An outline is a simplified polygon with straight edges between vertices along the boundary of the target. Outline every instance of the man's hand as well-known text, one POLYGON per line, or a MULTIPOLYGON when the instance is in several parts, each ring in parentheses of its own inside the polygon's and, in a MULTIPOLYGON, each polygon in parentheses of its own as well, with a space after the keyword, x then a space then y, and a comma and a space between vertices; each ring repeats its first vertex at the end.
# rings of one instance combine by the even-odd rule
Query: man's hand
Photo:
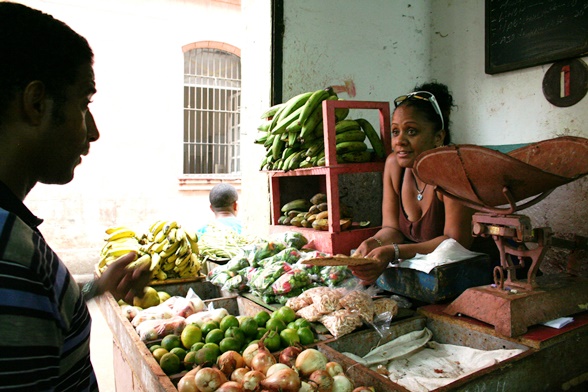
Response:
POLYGON ((143 290, 150 280, 151 274, 149 270, 149 265, 145 264, 135 269, 128 269, 127 266, 136 259, 136 253, 132 252, 121 257, 109 265, 98 280, 98 293, 103 293, 108 291, 113 295, 116 300, 122 299, 128 303, 132 303, 134 296, 143 296, 143 290))

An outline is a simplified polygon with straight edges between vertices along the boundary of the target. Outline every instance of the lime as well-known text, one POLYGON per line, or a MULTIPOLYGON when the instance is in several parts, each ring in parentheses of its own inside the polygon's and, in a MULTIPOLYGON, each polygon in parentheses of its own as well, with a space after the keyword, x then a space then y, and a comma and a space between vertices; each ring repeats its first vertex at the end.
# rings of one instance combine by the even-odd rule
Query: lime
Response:
POLYGON ((168 375, 175 374, 179 372, 181 368, 181 362, 177 355, 170 352, 163 355, 160 360, 160 365, 163 371, 168 375))
POLYGON ((205 339, 205 343, 214 343, 218 344, 225 336, 224 337, 225 332, 221 329, 213 329, 206 335, 205 339))
POLYGON ((292 322, 296 319, 296 315, 295 311, 291 308, 287 306, 283 306, 276 310, 274 317, 279 319, 285 322, 286 324, 292 322))
POLYGON ((305 345, 311 344, 314 343, 314 338, 315 340, 314 334, 311 328, 307 326, 305 327, 300 327, 297 331, 298 336, 299 338, 300 344, 305 345))
POLYGON ((197 351, 203 347, 205 343, 203 342, 196 342, 198 343, 194 343, 190 348, 190 351, 194 352, 197 351))
POLYGON ((298 327, 295 322, 291 322, 287 324, 287 328, 292 329, 298 329, 298 327))
POLYGON ((263 327, 258 327, 257 330, 256 339, 261 339, 267 331, 267 328, 263 327))
POLYGON ((152 354, 156 349, 161 348, 161 345, 157 344, 155 344, 151 346, 150 345, 149 349, 152 354))
POLYGON ((224 336, 225 338, 230 337, 235 338, 242 346, 245 342, 246 337, 244 332, 238 327, 231 327, 225 331, 225 335, 224 336))
POLYGON ((164 337, 161 342, 161 346, 170 352, 172 348, 178 347, 182 347, 182 344, 180 336, 173 334, 169 334, 164 337))
POLYGON ((304 327, 310 327, 310 325, 311 325, 309 321, 301 317, 299 318, 297 318, 294 322, 297 328, 304 327))
POLYGON ((158 363, 159 363, 162 356, 170 352, 164 348, 159 348, 155 350, 154 349, 153 356, 158 363))
POLYGON ((269 330, 276 330, 280 332, 284 329, 286 329, 286 323, 283 321, 277 318, 270 318, 272 319, 268 320, 265 327, 269 330))
POLYGON ((186 355, 183 360, 184 366, 184 367, 186 370, 190 370, 194 367, 195 361, 196 352, 192 351, 190 351, 186 353, 186 355))
POLYGON ((247 343, 247 347, 252 344, 257 343, 260 341, 257 339, 255 339, 247 343))
POLYGON ((180 336, 182 344, 184 348, 189 349, 193 344, 202 341, 202 331, 196 324, 190 324, 185 327, 180 336))
POLYGON ((210 366, 217 362, 216 361, 218 356, 213 348, 204 347, 196 352, 194 357, 196 366, 197 365, 210 366))
POLYGON ((300 339, 298 335, 297 330, 295 329, 286 328, 280 332, 280 336, 281 346, 285 348, 286 347, 292 346, 300 343, 300 339))
POLYGON ((264 327, 267 322, 270 318, 271 317, 269 313, 267 311, 263 310, 259 312, 254 316, 254 319, 257 323, 259 328, 260 327, 264 327))
POLYGON ((271 330, 267 335, 263 342, 268 350, 271 352, 275 352, 280 350, 281 346, 281 340, 280 336, 278 332, 271 330))
POLYGON ((212 350, 214 354, 218 357, 221 353, 219 345, 215 343, 207 343, 201 348, 205 349, 204 348, 212 350))
POLYGON ((179 361, 183 361, 187 353, 187 351, 183 348, 178 347, 174 348, 169 352, 175 354, 181 360, 179 361))
POLYGON ((232 315, 225 315, 227 316, 223 317, 219 325, 219 326, 222 331, 226 331, 228 328, 233 327, 239 327, 239 321, 236 316, 232 315))
POLYGON ((242 345, 236 338, 232 337, 226 337, 220 342, 219 346, 221 353, 223 353, 227 351, 239 351, 242 345))
POLYGON ((257 330, 258 326, 256 321, 252 317, 248 316, 244 316, 240 321, 240 325, 239 328, 244 332, 246 336, 251 337, 255 337, 257 334, 257 330))
POLYGON ((209 332, 214 329, 219 329, 219 324, 215 321, 210 320, 212 321, 207 321, 202 324, 201 326, 202 336, 205 337, 208 333, 209 332))

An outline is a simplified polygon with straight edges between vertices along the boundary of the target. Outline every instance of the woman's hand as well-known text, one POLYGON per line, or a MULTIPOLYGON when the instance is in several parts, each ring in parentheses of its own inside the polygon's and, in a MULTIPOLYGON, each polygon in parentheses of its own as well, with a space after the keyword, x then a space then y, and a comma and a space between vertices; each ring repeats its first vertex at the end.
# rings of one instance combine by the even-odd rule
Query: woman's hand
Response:
POLYGON ((390 262, 394 261, 395 253, 393 246, 381 246, 379 247, 375 247, 372 251, 368 253, 366 257, 375 259, 377 262, 361 265, 347 267, 352 271, 353 275, 360 279, 362 285, 372 285, 385 270, 390 262))
POLYGON ((148 264, 144 264, 138 268, 130 269, 126 267, 136 259, 136 254, 132 252, 121 257, 109 265, 109 266, 102 274, 98 280, 98 295, 108 291, 113 295, 116 300, 122 299, 128 303, 132 303, 134 296, 143 296, 143 290, 150 280, 151 274, 148 264))
POLYGON ((372 237, 370 237, 365 240, 361 243, 353 254, 352 256, 355 257, 365 257, 374 249, 375 249, 380 246, 380 243, 372 237))

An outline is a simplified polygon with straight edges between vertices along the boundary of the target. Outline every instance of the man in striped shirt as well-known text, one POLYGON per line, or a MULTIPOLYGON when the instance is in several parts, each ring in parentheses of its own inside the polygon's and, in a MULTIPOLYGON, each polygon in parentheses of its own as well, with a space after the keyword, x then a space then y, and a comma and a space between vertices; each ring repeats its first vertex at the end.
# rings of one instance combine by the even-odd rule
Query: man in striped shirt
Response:
POLYGON ((88 106, 96 90, 93 69, 93 53, 86 40, 63 23, 42 12, 14 3, 0 2, 0 391, 93 391, 98 389, 90 358, 89 343, 91 322, 85 300, 109 290, 117 299, 132 301, 133 295, 141 293, 149 278, 149 269, 130 270, 125 268, 137 255, 131 254, 118 259, 98 278, 81 291, 66 267, 45 241, 38 227, 41 222, 22 202, 37 182, 49 184, 66 184, 73 179, 75 167, 81 162, 81 156, 89 154, 90 144, 99 138, 99 133, 88 106))

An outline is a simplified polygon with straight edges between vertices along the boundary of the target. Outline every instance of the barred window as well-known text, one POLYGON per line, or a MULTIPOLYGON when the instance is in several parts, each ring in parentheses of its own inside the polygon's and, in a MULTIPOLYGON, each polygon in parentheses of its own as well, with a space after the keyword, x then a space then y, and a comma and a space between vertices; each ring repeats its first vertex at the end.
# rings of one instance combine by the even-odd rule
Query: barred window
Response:
POLYGON ((240 117, 241 71, 240 57, 226 51, 209 47, 191 49, 184 52, 184 174, 233 174, 240 173, 240 117))

